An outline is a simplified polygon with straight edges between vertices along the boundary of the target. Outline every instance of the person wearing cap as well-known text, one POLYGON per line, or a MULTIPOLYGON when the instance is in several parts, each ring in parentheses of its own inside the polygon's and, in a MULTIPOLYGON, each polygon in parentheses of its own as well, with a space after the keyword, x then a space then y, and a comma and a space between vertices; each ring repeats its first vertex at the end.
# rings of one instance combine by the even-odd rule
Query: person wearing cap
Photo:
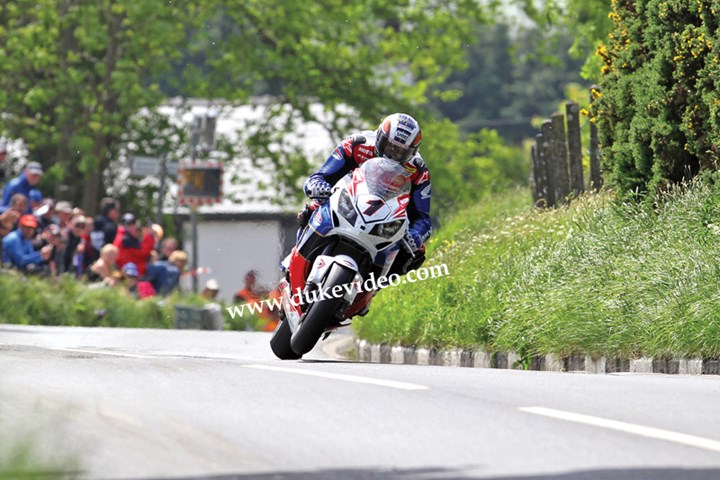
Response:
POLYGON ((55 211, 57 218, 57 224, 63 229, 67 228, 71 219, 73 215, 73 208, 71 203, 67 201, 58 201, 55 206, 55 211))
MULTIPOLYGON (((5 186, 0 206, 5 207, 9 207, 12 196, 17 193, 22 193, 26 198, 30 198, 30 191, 39 183, 43 173, 42 166, 37 162, 29 162, 19 177, 13 179, 5 186)), ((24 213, 31 213, 32 211, 29 202, 24 213)))
POLYGON ((123 285, 128 292, 133 296, 141 299, 153 296, 156 294, 155 290, 151 283, 147 281, 140 280, 139 271, 137 265, 132 262, 128 262, 122 267, 121 271, 123 275, 123 285))
POLYGON ((32 188, 29 193, 28 198, 30 204, 30 208, 33 213, 40 207, 42 206, 43 197, 41 191, 36 188, 32 188))
POLYGON ((19 218, 18 228, 9 234, 2 240, 3 250, 3 264, 14 267, 29 273, 39 272, 42 265, 50 256, 52 252, 52 245, 46 245, 39 252, 34 249, 31 241, 34 237, 38 224, 37 220, 32 214, 26 214, 19 218))
POLYGON ((213 300, 216 299, 219 293, 219 283, 214 279, 210 279, 206 283, 204 289, 201 294, 204 298, 213 300))
POLYGON ((131 262, 135 264, 138 270, 140 276, 145 275, 148 259, 155 245, 155 234, 150 226, 146 226, 141 229, 138 221, 132 213, 125 213, 122 218, 122 225, 118 227, 117 233, 113 243, 119 250, 117 262, 118 267, 122 268, 126 263, 131 262))

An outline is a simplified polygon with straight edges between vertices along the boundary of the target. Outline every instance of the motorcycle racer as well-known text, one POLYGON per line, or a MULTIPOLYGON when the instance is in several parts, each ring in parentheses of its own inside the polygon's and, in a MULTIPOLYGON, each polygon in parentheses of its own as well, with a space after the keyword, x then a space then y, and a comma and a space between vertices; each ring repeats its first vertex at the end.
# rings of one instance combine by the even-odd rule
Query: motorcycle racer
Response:
POLYGON ((431 194, 430 172, 418 150, 421 140, 421 130, 419 124, 412 116, 402 113, 394 113, 383 119, 376 131, 364 131, 346 137, 332 152, 320 169, 309 177, 304 184, 304 193, 314 201, 298 215, 301 229, 306 225, 311 214, 318 205, 328 200, 333 185, 344 176, 368 160, 375 157, 384 157, 402 164, 405 169, 410 172, 411 190, 407 213, 410 224, 408 231, 396 256, 387 259, 391 264, 387 275, 395 273, 404 274, 421 266, 425 259, 425 249, 424 244, 431 234, 430 206, 431 194))

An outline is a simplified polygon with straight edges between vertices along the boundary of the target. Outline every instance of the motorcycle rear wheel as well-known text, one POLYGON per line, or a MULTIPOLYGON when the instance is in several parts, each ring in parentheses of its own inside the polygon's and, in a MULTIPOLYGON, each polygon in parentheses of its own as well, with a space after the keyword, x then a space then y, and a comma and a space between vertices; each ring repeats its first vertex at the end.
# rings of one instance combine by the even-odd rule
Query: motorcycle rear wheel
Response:
MULTIPOLYGON (((303 321, 292 335, 290 342, 291 347, 294 352, 301 356, 308 352, 313 348, 329 325, 339 307, 343 301, 343 297, 333 298, 321 300, 312 304, 303 321)), ((348 284, 354 279, 355 275, 354 271, 335 263, 331 267, 324 282, 321 284, 321 288, 326 291, 331 291, 334 286, 348 284)))

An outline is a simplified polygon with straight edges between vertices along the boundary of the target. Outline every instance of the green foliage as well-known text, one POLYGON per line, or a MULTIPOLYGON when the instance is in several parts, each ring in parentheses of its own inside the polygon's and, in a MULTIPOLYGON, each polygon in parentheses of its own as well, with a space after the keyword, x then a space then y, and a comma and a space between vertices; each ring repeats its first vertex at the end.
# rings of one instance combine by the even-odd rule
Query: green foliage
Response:
POLYGON ((429 121, 422 123, 424 141, 421 148, 422 155, 428 160, 433 188, 433 211, 443 214, 453 207, 461 207, 478 201, 490 192, 501 190, 510 186, 526 184, 529 173, 528 154, 520 148, 507 146, 495 130, 484 130, 464 137, 456 126, 448 120, 438 121, 429 121))
MULTIPOLYGON (((463 45, 471 40, 470 24, 482 20, 485 11, 472 0, 455 0, 439 3, 433 0, 399 1, 332 0, 323 2, 277 0, 164 2, 145 0, 122 0, 93 2, 17 1, 0 5, 0 93, 0 130, 27 142, 31 159, 39 161, 54 172, 53 178, 70 186, 70 198, 92 214, 103 191, 101 174, 118 153, 131 118, 143 107, 154 108, 165 98, 161 85, 181 95, 244 102, 264 84, 274 93, 278 104, 288 104, 305 120, 314 119, 309 106, 319 102, 346 119, 349 104, 362 119, 375 123, 392 110, 409 110, 424 103, 430 87, 443 81, 451 72, 465 65, 463 45)), ((277 161, 277 170, 300 171, 307 161, 296 156, 281 159, 271 155, 268 159, 277 161)), ((279 128, 270 114, 265 125, 270 130, 279 128)), ((338 122, 328 127, 340 135, 338 122)), ((61 193, 60 184, 55 184, 55 196, 61 193)))
POLYGON ((551 45, 545 45, 542 50, 538 45, 546 33, 534 26, 513 32, 510 25, 500 22, 494 25, 476 25, 474 32, 476 38, 473 44, 466 46, 469 64, 468 69, 452 74, 437 93, 431 105, 442 115, 459 124, 464 132, 476 132, 483 128, 494 128, 509 142, 518 143, 525 138, 532 137, 538 132, 531 126, 531 117, 546 117, 552 113, 556 103, 564 98, 564 90, 569 82, 580 82, 579 70, 581 62, 571 59, 567 51, 573 39, 566 33, 557 33, 557 37, 551 45), (455 98, 445 96, 447 91, 456 93, 455 98), (549 62, 543 58, 551 55, 555 61, 549 62))
POLYGON ((611 10, 611 0, 550 0, 543 2, 542 8, 538 8, 537 2, 530 0, 515 0, 515 3, 522 7, 530 19, 534 21, 540 30, 547 33, 539 41, 538 45, 545 54, 558 58, 552 51, 552 46, 560 38, 567 35, 574 40, 567 51, 573 58, 584 60, 581 70, 581 74, 584 79, 596 82, 600 77, 602 63, 596 53, 597 48, 605 41, 612 28, 612 23, 608 15, 611 10))
POLYGON ((712 1, 650 0, 635 2, 616 0, 613 5, 612 18, 615 26, 607 46, 600 47, 599 54, 604 59, 602 89, 594 112, 600 129, 605 168, 610 174, 610 180, 623 196, 654 190, 696 174, 703 169, 717 170, 720 154, 720 48, 720 30, 718 26, 718 4, 712 1))
POLYGON ((450 276, 390 288, 378 295, 369 314, 354 323, 360 336, 375 342, 436 347, 478 347, 498 351, 514 351, 529 355, 578 353, 594 356, 677 356, 716 358, 720 353, 720 297, 716 288, 720 275, 720 177, 716 174, 704 176, 689 187, 675 188, 656 197, 654 206, 616 203, 609 194, 582 197, 569 206, 549 211, 527 211, 527 191, 496 196, 458 213, 454 220, 431 240, 428 258, 431 265, 447 264, 450 276))
MULTIPOLYGON (((209 301, 199 295, 175 293, 167 297, 155 297, 139 300, 131 296, 120 287, 110 288, 92 288, 70 277, 64 276, 55 281, 34 277, 24 277, 12 271, 3 271, 0 275, 0 289, 4 292, 0 299, 0 322, 33 325, 87 326, 142 328, 173 328, 174 305, 191 306, 203 306, 209 301)), ((245 330, 254 328, 255 324, 249 319, 244 323, 226 323, 224 328, 245 330)))
MULTIPOLYGON (((152 2, 139 2, 128 0, 76 3, 60 3, 49 0, 35 1, 21 0, 0 6, 0 90, 5 92, 0 107, 5 114, 0 121, 0 128, 15 138, 23 138, 32 158, 53 169, 58 181, 72 186, 70 199, 93 212, 100 194, 99 175, 117 151, 118 143, 131 117, 144 105, 155 105, 161 98, 156 85, 149 80, 178 55, 177 46, 184 38, 184 30, 176 27, 196 18, 197 8, 184 2, 168 3, 159 8, 152 2)), ((61 193, 57 183, 55 194, 61 193)))

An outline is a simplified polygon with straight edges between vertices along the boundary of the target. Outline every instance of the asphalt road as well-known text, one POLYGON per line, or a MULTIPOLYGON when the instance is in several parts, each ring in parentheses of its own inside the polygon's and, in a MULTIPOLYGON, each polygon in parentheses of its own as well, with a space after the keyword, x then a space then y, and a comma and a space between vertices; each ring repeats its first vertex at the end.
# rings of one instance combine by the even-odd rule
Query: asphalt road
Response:
POLYGON ((680 480, 720 479, 720 378, 629 374, 603 375, 368 364, 339 361, 318 348, 298 363, 275 360, 269 349, 267 333, 61 328, 0 325, 0 449, 29 440, 39 456, 77 462, 74 468, 87 478, 266 479, 391 479, 617 480, 622 479, 680 480))

